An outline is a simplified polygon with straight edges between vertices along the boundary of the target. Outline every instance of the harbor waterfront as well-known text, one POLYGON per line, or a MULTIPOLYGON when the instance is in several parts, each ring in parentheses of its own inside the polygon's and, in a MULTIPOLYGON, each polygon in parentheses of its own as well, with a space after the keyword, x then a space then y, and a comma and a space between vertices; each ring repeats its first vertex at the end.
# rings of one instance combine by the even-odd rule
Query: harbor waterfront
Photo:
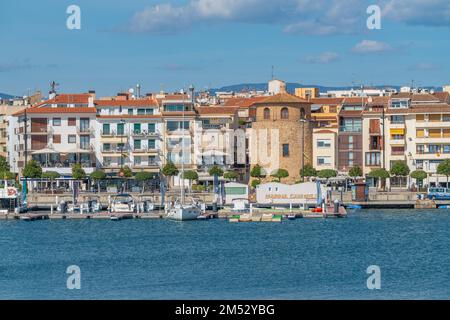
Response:
POLYGON ((50 220, 28 223, 18 220, 0 220, 0 299, 391 299, 449 299, 450 265, 448 244, 450 240, 450 210, 349 210, 347 219, 306 219, 284 220, 280 223, 230 223, 222 219, 210 219, 203 221, 176 222, 164 219, 125 220, 118 223, 102 220, 50 220), (81 290, 68 290, 66 268, 75 264, 81 269, 81 290), (367 289, 367 268, 373 265, 379 266, 381 271, 381 290, 367 289))

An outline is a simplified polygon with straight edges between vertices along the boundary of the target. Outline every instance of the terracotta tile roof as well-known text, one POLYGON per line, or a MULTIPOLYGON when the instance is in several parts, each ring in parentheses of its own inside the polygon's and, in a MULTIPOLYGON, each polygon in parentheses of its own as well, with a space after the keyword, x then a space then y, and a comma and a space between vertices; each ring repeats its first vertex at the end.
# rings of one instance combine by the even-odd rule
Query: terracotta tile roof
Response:
POLYGON ((93 94, 83 93, 79 94, 58 94, 55 98, 44 101, 33 106, 30 108, 36 108, 50 104, 85 104, 87 105, 91 96, 93 97, 93 94))
POLYGON ((262 96, 261 97, 243 98, 233 98, 227 99, 227 100, 224 104, 224 106, 236 106, 242 108, 248 108, 255 104, 256 103, 261 101, 267 98, 268 97, 262 96))
POLYGON ((440 101, 448 103, 450 102, 450 93, 448 92, 435 92, 433 95, 439 99, 440 101))
POLYGON ((119 106, 128 107, 132 107, 137 106, 135 107, 144 106, 158 106, 158 103, 156 99, 137 99, 135 100, 95 100, 94 102, 95 106, 104 107, 115 107, 119 106))
POLYGON ((344 105, 352 105, 357 104, 361 105, 362 103, 366 104, 368 100, 368 98, 367 97, 361 98, 363 97, 344 97, 342 103, 344 105))
MULTIPOLYGON (((96 109, 92 107, 54 107, 56 108, 50 107, 38 107, 34 108, 28 108, 27 110, 27 114, 51 114, 64 113, 64 114, 71 113, 69 114, 85 113, 96 114, 96 109)), ((14 114, 15 115, 19 115, 24 114, 24 110, 21 111, 14 114)))
POLYGON ((200 107, 197 107, 196 110, 197 111, 199 115, 234 115, 239 108, 240 107, 232 106, 226 106, 228 107, 222 106, 204 106, 200 107))
POLYGON ((260 101, 255 104, 276 104, 289 103, 293 103, 312 104, 309 101, 296 96, 288 93, 280 93, 275 95, 267 97, 261 101, 260 101))
POLYGON ((337 105, 341 104, 344 99, 345 98, 333 98, 326 97, 322 98, 314 98, 309 101, 314 104, 331 105, 337 105))
POLYGON ((439 101, 438 97, 428 93, 410 93, 404 92, 406 93, 398 93, 391 96, 392 99, 411 99, 412 102, 426 102, 439 101))

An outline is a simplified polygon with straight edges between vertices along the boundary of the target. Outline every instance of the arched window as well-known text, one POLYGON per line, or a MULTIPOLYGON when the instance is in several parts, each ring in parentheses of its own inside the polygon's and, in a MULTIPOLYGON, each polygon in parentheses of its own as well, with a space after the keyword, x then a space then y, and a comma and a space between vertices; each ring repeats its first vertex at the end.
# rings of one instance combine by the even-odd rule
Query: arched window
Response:
POLYGON ((300 115, 300 119, 305 120, 305 116, 306 116, 304 108, 301 108, 300 115))
POLYGON ((264 111, 264 119, 270 119, 270 110, 269 108, 265 108, 264 111))
POLYGON ((281 119, 289 119, 289 112, 288 108, 285 107, 281 109, 281 119))

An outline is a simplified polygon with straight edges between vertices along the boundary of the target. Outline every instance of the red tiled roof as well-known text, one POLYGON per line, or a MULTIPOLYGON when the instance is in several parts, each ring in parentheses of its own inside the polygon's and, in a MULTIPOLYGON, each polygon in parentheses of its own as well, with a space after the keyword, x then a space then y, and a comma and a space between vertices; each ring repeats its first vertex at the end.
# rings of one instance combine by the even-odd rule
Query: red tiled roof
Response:
POLYGON ((270 104, 289 103, 295 103, 312 104, 309 101, 291 94, 287 93, 280 93, 275 95, 266 97, 266 98, 256 103, 257 104, 270 104))
POLYGON ((35 108, 43 106, 50 104, 84 104, 88 105, 89 99, 93 94, 86 93, 82 93, 80 94, 59 94, 57 95, 52 99, 47 100, 40 103, 31 107, 31 108, 35 108))
POLYGON ((333 98, 326 97, 322 98, 314 98, 309 101, 314 104, 331 105, 338 105, 342 103, 343 99, 344 98, 333 98))
POLYGON ((331 130, 328 130, 324 129, 324 130, 315 131, 312 133, 337 133, 331 130))
POLYGON ((433 95, 439 99, 440 101, 445 102, 450 102, 450 96, 449 92, 435 92, 433 95))
POLYGON ((203 106, 196 108, 196 109, 199 115, 231 115, 235 114, 239 107, 233 106, 203 106))
POLYGON ((363 97, 346 97, 344 98, 343 99, 342 104, 358 104, 367 103, 368 99, 367 97, 361 98, 363 97))
POLYGON ((97 106, 104 107, 115 107, 119 106, 130 107, 137 106, 135 107, 142 106, 158 106, 158 104, 157 100, 153 99, 137 99, 135 100, 95 100, 94 104, 97 106))
POLYGON ((262 96, 261 97, 243 98, 233 98, 227 99, 227 100, 224 104, 224 106, 236 106, 242 108, 248 108, 255 104, 256 103, 261 101, 267 98, 268 97, 262 96))
MULTIPOLYGON (((50 107, 39 107, 33 108, 33 107, 27 109, 27 114, 53 114, 62 113, 66 114, 69 113, 73 114, 72 113, 76 114, 77 113, 89 113, 94 114, 96 113, 96 109, 92 107, 54 107, 56 108, 50 107)), ((13 115, 19 115, 24 114, 24 112, 26 111, 22 110, 18 112, 13 115)))

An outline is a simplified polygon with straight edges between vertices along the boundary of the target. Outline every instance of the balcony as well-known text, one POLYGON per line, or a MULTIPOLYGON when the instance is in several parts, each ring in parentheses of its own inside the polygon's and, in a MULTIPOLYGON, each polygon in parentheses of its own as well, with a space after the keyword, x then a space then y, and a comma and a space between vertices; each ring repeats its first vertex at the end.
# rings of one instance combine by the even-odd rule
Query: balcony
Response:
POLYGON ((103 137, 127 137, 129 132, 126 130, 125 130, 121 132, 117 132, 116 130, 112 130, 106 131, 100 130, 100 135, 103 137))
POLYGON ((340 126, 339 129, 340 132, 347 133, 360 133, 362 132, 362 128, 360 127, 354 127, 340 126))
POLYGON ((159 154, 159 151, 161 150, 154 148, 139 148, 141 149, 136 149, 132 150, 132 153, 135 154, 159 154))
POLYGON ((133 130, 132 132, 132 136, 135 137, 156 137, 160 136, 160 133, 157 131, 153 131, 141 130, 133 130))
POLYGON ((36 128, 32 128, 31 132, 27 132, 30 134, 48 134, 52 134, 54 131, 55 130, 51 127, 40 127, 36 128))
POLYGON ((402 139, 391 139, 390 142, 391 145, 405 145, 406 143, 404 138, 402 139))
POLYGON ((85 135, 89 134, 93 134, 95 133, 95 129, 91 127, 83 128, 77 127, 77 133, 80 134, 85 135))

